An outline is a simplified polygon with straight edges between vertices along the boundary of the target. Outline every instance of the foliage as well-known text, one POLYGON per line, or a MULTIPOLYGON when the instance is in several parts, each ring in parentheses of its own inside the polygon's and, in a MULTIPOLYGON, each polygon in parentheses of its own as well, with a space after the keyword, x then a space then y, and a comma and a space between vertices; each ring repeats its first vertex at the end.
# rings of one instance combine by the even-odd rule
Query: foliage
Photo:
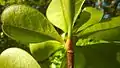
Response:
MULTIPOLYGON (((120 16, 115 17, 108 21, 101 21, 101 20, 103 16, 103 12, 92 7, 86 7, 82 9, 83 4, 85 0, 74 0, 74 2, 71 0, 52 0, 46 11, 46 14, 47 18, 39 11, 33 8, 31 8, 30 4, 29 6, 24 4, 25 3, 18 5, 18 4, 7 7, 2 13, 1 17, 2 23, 2 31, 9 37, 23 44, 28 44, 31 56, 26 51, 16 48, 10 48, 2 52, 0 57, 2 57, 1 61, 1 65, 5 66, 6 63, 10 65, 8 66, 12 68, 16 66, 21 67, 22 64, 24 66, 21 68, 25 68, 30 65, 30 67, 35 68, 66 68, 66 47, 65 49, 66 38, 62 38, 59 33, 54 27, 61 30, 63 33, 65 37, 72 37, 73 42, 74 46, 74 67, 77 68, 119 68, 120 66, 119 61, 120 63, 119 54, 119 49, 120 45, 119 40, 120 40, 119 23, 120 16), (9 61, 8 63, 6 60, 3 59, 8 59, 9 61), (9 64, 13 61, 15 63, 11 64, 9 64), (27 59, 27 63, 23 62, 26 61, 27 59), (27 58, 22 58, 24 56, 27 58), (37 66, 36 67, 31 67, 33 66, 37 66)), ((36 1, 31 2, 38 5, 40 5, 41 1, 46 1, 44 0, 36 1)), ((10 4, 12 4, 11 2, 15 0, 11 0, 10 4)), ((4 0, 3 2, 1 1, 2 4, 4 4, 4 0)))
POLYGON ((47 4, 51 1, 49 0, 0 0, 0 4, 3 5, 5 5, 10 4, 8 5, 17 4, 34 4, 42 6, 47 4))
POLYGON ((40 68, 39 64, 35 61, 33 57, 31 56, 25 51, 18 48, 11 48, 7 49, 1 53, 0 58, 0 60, 3 62, 0 62, 0 64, 1 68, 40 68))
POLYGON ((21 4, 28 5, 34 8, 35 8, 41 12, 45 14, 46 12, 47 7, 51 1, 52 0, 0 0, 0 6, 2 6, 2 9, 14 4, 21 4))

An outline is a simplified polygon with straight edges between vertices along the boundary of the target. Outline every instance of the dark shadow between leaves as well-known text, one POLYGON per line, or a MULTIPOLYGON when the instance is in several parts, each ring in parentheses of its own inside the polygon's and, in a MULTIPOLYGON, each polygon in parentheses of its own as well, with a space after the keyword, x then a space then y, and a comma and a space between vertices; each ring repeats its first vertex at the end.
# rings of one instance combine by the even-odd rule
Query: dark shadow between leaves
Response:
POLYGON ((76 32, 79 28, 80 27, 90 19, 91 14, 89 12, 85 11, 84 11, 82 12, 81 12, 79 16, 78 17, 78 18, 75 23, 73 29, 74 32, 76 32))

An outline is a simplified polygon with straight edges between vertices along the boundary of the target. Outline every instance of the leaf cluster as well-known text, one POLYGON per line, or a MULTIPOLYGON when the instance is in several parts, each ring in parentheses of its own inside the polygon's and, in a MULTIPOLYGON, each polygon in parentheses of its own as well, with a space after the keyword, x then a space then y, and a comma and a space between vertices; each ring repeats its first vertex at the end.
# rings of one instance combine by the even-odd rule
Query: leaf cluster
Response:
POLYGON ((101 21, 103 16, 103 12, 97 9, 92 7, 88 7, 82 8, 83 4, 84 4, 85 0, 73 0, 75 1, 69 0, 52 0, 46 11, 46 16, 39 11, 29 6, 25 5, 13 5, 8 7, 3 11, 1 16, 2 24, 2 31, 9 37, 24 44, 28 44, 29 46, 30 51, 31 55, 29 54, 25 51, 18 48, 10 48, 2 52, 1 55, 2 58, 8 59, 8 61, 7 61, 3 59, 1 65, 6 68, 14 68, 12 67, 28 68, 32 67, 33 68, 62 68, 66 68, 66 51, 65 47, 66 37, 71 37, 73 41, 74 47, 74 52, 75 68, 119 68, 120 66, 119 61, 120 63, 119 56, 119 49, 120 31, 119 33, 120 26, 119 22, 120 16, 114 17, 111 20, 107 21, 101 21), (62 38, 61 34, 55 29, 55 27, 63 32, 65 38, 62 38), (10 64, 13 60, 14 63, 10 64), (23 60, 22 57, 26 57, 23 60), (8 67, 6 65, 4 64, 8 64, 8 67), (28 63, 26 63, 26 59, 28 63), (54 66, 57 65, 59 66, 54 66))

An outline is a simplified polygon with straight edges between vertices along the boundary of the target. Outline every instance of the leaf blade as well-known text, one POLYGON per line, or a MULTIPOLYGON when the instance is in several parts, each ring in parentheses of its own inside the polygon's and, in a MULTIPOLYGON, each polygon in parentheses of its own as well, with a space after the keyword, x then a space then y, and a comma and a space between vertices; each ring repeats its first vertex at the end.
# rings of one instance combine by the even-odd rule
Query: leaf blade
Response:
POLYGON ((36 43, 48 40, 52 40, 50 39, 54 40, 54 39, 46 35, 43 35, 39 33, 27 30, 15 27, 12 26, 2 25, 2 31, 9 37, 13 39, 22 43, 36 43))
POLYGON ((92 26, 88 28, 79 34, 81 34, 81 38, 84 33, 84 37, 83 35, 84 39, 85 37, 93 39, 100 40, 113 41, 119 41, 120 40, 119 37, 120 32, 119 34, 120 25, 119 22, 120 16, 116 17, 115 17, 110 20, 111 21, 103 22, 99 23, 92 26))
POLYGON ((61 29, 65 32, 69 31, 68 30, 69 25, 70 21, 72 25, 73 26, 78 16, 81 11, 82 6, 85 0, 75 0, 75 2, 71 1, 71 5, 67 3, 70 3, 70 1, 67 2, 67 0, 59 0, 55 1, 57 0, 52 0, 52 1, 49 6, 47 10, 47 14, 46 12, 47 16, 47 17, 51 22, 53 24, 57 27, 61 29))
POLYGON ((54 53, 56 50, 61 49, 63 48, 62 44, 59 42, 52 40, 48 40, 50 41, 46 41, 41 43, 31 43, 29 46, 30 50, 32 54, 35 58, 37 61, 42 61, 50 57, 52 53, 54 53), (43 54, 43 52, 44 52, 44 53, 43 54), (41 55, 40 56, 40 54, 41 54, 41 55))
POLYGON ((119 68, 120 67, 120 63, 117 62, 116 58, 116 54, 119 50, 120 46, 119 47, 120 44, 119 43, 115 44, 117 43, 97 43, 99 44, 87 45, 82 47, 78 46, 76 48, 80 51, 78 52, 82 52, 84 55, 87 63, 85 67, 89 68, 87 67, 98 68, 114 68, 112 67, 119 68), (111 61, 113 62, 110 62, 111 61))
MULTIPOLYGON (((88 7, 84 9, 85 11, 91 14, 91 16, 89 20, 79 28, 77 32, 81 31, 97 23, 102 19, 103 13, 103 12, 95 8, 91 7, 88 7)), ((79 22, 78 21, 78 23, 79 23, 79 22)))
POLYGON ((75 0, 75 12, 73 24, 74 26, 75 21, 76 23, 77 18, 80 13, 82 9, 83 3, 84 5, 85 0, 75 0))
POLYGON ((65 20, 65 19, 62 8, 61 1, 59 0, 55 1, 57 0, 52 0, 49 6, 48 5, 47 13, 46 14, 49 21, 57 27, 61 29, 65 32, 67 32, 68 26, 65 20), (53 11, 53 9, 54 9, 54 10, 53 11))
MULTIPOLYGON (((22 5, 13 5, 4 10, 4 12, 2 14, 2 19, 3 25, 5 25, 19 28, 34 32, 36 32, 44 36, 42 37, 45 37, 45 35, 50 36, 48 39, 49 40, 51 36, 51 40, 53 38, 59 41, 63 42, 61 38, 58 33, 57 33, 55 29, 49 21, 45 18, 43 14, 36 10, 28 6, 22 5)), ((6 27, 2 27, 5 29, 6 29, 6 27)), ((21 39, 17 39, 20 40, 21 42, 21 39)), ((40 43, 42 40, 41 38, 40 43)), ((19 36, 23 37, 20 35, 19 35, 19 36)), ((26 35, 25 35, 26 37, 28 36, 26 35)))
POLYGON ((17 48, 9 48, 7 49, 1 53, 0 58, 2 61, 0 62, 1 68, 41 68, 35 59, 25 51, 21 49, 17 48))
POLYGON ((0 0, 0 5, 5 5, 5 1, 4 0, 0 0))

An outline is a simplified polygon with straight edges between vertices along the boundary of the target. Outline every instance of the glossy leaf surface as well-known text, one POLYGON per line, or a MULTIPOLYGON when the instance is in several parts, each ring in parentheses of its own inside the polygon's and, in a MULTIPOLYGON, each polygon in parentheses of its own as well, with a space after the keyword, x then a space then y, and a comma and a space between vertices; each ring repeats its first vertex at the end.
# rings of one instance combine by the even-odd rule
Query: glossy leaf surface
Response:
POLYGON ((11 6, 4 10, 4 12, 2 14, 3 30, 8 36, 16 40, 23 42, 28 42, 26 43, 35 42, 40 42, 49 40, 54 39, 59 41, 62 42, 61 38, 52 25, 44 16, 44 15, 35 9, 32 8, 28 6, 22 5, 14 5, 12 6, 11 6))
POLYGON ((1 53, 0 60, 0 68, 41 68, 35 59, 25 51, 21 49, 17 48, 11 48, 7 49, 1 53))
POLYGON ((68 25, 69 27, 70 23, 72 24, 74 19, 75 22, 76 20, 76 19, 79 14, 81 10, 81 6, 83 5, 84 0, 75 0, 75 5, 71 0, 71 4, 70 6, 70 1, 68 0, 52 0, 52 1, 49 6, 47 10, 47 17, 50 21, 50 22, 56 26, 57 27, 61 29, 65 32, 69 31, 68 30, 68 25), (76 6, 75 7, 75 8, 72 7, 76 6))
MULTIPOLYGON (((99 22, 102 19, 102 16, 103 16, 103 12, 95 8, 92 7, 87 7, 83 10, 87 12, 90 13, 90 19, 80 27, 78 27, 78 31, 77 32, 81 31, 97 23, 99 23, 99 22)), ((81 19, 81 20, 75 23, 82 23, 81 19)), ((81 16, 80 18, 82 18, 83 19, 83 17, 85 18, 84 15, 81 16), (84 16, 82 17, 82 16, 84 16)), ((88 17, 87 15, 86 17, 88 17)), ((85 19, 84 19, 85 20, 85 19)), ((87 20, 87 19, 86 19, 87 20)))

